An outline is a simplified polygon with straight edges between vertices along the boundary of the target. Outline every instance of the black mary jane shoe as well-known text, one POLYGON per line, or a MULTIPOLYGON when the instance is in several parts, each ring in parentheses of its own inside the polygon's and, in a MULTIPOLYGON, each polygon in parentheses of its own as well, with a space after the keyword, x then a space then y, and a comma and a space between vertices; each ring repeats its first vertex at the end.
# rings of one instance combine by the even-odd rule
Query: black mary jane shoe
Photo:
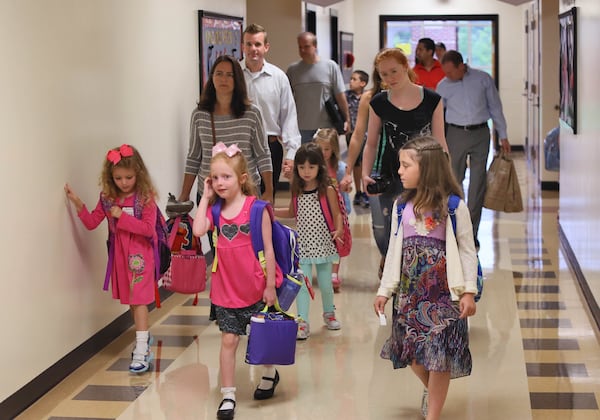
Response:
POLYGON ((217 412, 217 419, 222 420, 233 420, 236 403, 236 401, 232 399, 226 398, 221 401, 219 408, 217 412), (232 409, 221 409, 221 408, 225 402, 229 402, 233 404, 234 408, 232 409))
POLYGON ((274 382, 270 389, 261 389, 257 387, 254 393, 254 400, 264 400, 269 399, 274 396, 275 389, 278 383, 280 378, 277 370, 276 369, 275 377, 271 378, 263 376, 262 379, 274 382))

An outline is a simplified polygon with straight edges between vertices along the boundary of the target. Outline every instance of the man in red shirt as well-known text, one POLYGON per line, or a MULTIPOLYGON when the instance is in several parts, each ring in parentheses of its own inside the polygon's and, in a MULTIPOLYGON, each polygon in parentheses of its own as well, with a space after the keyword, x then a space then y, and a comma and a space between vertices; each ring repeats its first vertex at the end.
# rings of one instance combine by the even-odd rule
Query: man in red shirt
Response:
POLYGON ((439 81, 445 77, 445 74, 438 60, 434 59, 435 45, 434 41, 430 38, 420 38, 415 53, 416 63, 413 69, 418 78, 416 83, 432 90, 435 90, 439 81))

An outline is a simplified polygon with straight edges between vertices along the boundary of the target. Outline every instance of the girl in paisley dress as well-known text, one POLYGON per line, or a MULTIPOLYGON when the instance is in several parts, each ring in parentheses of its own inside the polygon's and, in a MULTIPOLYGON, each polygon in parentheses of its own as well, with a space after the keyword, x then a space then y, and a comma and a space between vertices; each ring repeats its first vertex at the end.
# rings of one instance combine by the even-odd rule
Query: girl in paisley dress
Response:
POLYGON ((153 356, 150 347, 152 339, 149 333, 148 310, 147 305, 153 303, 155 298, 155 268, 154 253, 151 241, 156 238, 155 226, 157 214, 156 191, 145 165, 138 151, 130 145, 124 144, 119 147, 109 150, 104 161, 100 181, 102 190, 95 209, 90 212, 68 183, 64 188, 67 196, 76 208, 79 217, 87 229, 93 230, 106 218, 109 224, 109 230, 114 233, 113 249, 110 253, 104 290, 108 290, 108 283, 110 279, 113 298, 130 306, 136 330, 136 344, 133 351, 129 370, 135 374, 147 371, 153 356))
POLYGON ((405 191, 394 204, 392 216, 392 230, 383 275, 374 304, 375 313, 382 313, 392 293, 397 292, 391 335, 383 346, 381 357, 391 360, 394 368, 410 366, 425 387, 422 403, 422 414, 428 420, 439 419, 448 390, 450 379, 470 375, 472 362, 468 344, 467 317, 475 314, 476 308, 474 297, 477 291, 477 258, 468 208, 462 200, 456 210, 456 235, 453 230, 448 210, 448 198, 452 194, 462 197, 462 191, 451 170, 448 157, 439 143, 433 137, 422 137, 407 142, 399 152, 400 168, 398 172, 405 191), (397 210, 400 202, 405 205, 400 218, 397 210))
MULTIPOLYGON (((277 269, 273 247, 271 218, 266 210, 262 214, 262 233, 266 266, 266 275, 254 253, 250 229, 250 217, 251 207, 256 199, 256 188, 252 180, 247 161, 239 147, 235 144, 228 146, 219 141, 213 148, 209 175, 204 179, 203 192, 193 224, 194 236, 201 236, 213 229, 217 223, 219 227, 212 272, 210 297, 215 309, 216 319, 221 333, 220 370, 221 392, 223 397, 217 412, 217 418, 221 420, 233 419, 236 405, 235 371, 236 353, 241 335, 246 335, 246 329, 252 315, 262 310, 266 305, 273 306, 276 300, 276 284, 281 284, 282 278, 281 270, 277 269), (218 197, 221 201, 221 212, 216 224, 213 218, 211 206, 218 197)), ((261 400, 271 398, 279 381, 279 374, 273 366, 264 366, 263 378, 254 393, 254 399, 261 400)))

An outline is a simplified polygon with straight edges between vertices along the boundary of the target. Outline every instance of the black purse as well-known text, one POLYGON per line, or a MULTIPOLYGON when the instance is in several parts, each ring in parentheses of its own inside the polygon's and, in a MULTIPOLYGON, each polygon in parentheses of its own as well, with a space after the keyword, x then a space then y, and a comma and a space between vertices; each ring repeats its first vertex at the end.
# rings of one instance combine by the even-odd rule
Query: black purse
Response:
POLYGON ((340 109, 334 97, 330 96, 325 102, 325 108, 333 126, 335 128, 339 135, 345 134, 344 128, 345 118, 340 109))

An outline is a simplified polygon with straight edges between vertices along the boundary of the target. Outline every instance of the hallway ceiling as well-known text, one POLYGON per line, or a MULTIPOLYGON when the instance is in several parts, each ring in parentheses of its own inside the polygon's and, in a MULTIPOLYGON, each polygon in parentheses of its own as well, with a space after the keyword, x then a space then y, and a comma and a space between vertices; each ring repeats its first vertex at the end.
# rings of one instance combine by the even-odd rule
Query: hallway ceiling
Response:
POLYGON ((532 0, 497 0, 500 1, 514 5, 519 5, 530 2, 532 0))
MULTIPOLYGON (((327 7, 340 2, 345 1, 343 0, 306 0, 306 2, 324 7, 327 7)), ((531 0, 497 0, 499 1, 511 4, 517 6, 515 5, 519 5, 533 1, 531 0)))
POLYGON ((336 3, 342 2, 344 0, 306 0, 307 3, 315 4, 323 7, 327 7, 332 5, 336 3))

